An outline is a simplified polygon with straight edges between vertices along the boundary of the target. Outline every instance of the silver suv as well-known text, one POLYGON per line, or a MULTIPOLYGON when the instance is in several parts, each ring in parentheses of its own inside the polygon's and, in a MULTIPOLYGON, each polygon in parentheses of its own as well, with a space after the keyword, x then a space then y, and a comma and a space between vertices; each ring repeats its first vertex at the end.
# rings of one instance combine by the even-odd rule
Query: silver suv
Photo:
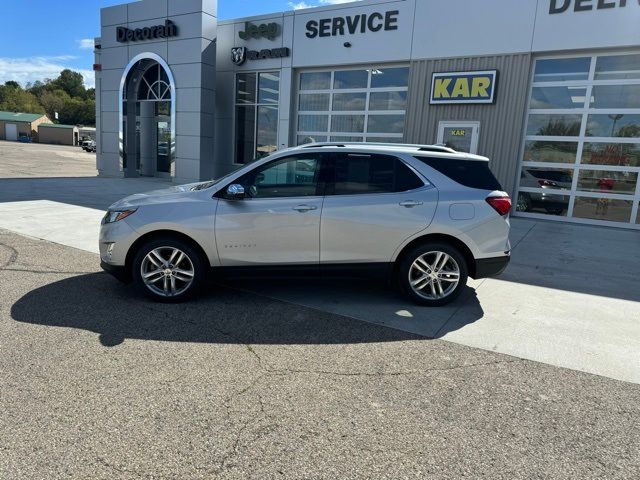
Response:
POLYGON ((102 268, 123 280, 133 281, 140 291, 158 301, 182 301, 197 293, 208 275, 235 275, 248 276, 310 273, 340 275, 381 273, 394 282, 406 295, 419 304, 433 306, 446 304, 458 296, 469 277, 481 278, 502 273, 510 258, 508 214, 512 203, 488 167, 488 158, 458 152, 443 146, 315 143, 283 150, 245 166, 220 179, 129 196, 112 205, 103 219, 99 241, 102 268))

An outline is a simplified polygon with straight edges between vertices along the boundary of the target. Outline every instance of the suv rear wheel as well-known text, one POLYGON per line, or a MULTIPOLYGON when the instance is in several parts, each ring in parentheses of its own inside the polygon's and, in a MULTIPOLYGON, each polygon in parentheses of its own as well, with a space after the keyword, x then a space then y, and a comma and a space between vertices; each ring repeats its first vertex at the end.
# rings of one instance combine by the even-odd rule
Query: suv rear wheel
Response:
POLYGON ((430 242, 418 246, 403 256, 398 269, 398 283, 405 295, 418 304, 428 306, 441 306, 453 301, 461 292, 466 283, 468 276, 468 269, 464 257, 456 248, 444 243, 436 242, 430 242))
POLYGON ((158 238, 145 243, 136 253, 132 267, 132 273, 135 284, 139 291, 153 300, 165 302, 180 302, 192 297, 200 288, 203 282, 205 264, 200 255, 193 247, 186 242, 170 238, 158 238))

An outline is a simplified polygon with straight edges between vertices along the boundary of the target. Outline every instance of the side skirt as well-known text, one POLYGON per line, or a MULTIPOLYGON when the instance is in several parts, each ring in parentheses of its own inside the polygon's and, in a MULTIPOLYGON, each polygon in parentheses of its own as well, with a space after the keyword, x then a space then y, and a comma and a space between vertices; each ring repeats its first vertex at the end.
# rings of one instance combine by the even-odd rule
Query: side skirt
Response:
POLYGON ((254 278, 258 277, 299 278, 363 278, 381 280, 388 280, 392 271, 393 263, 356 263, 354 264, 333 264, 311 265, 280 265, 258 266, 216 267, 212 268, 213 274, 228 278, 254 278))

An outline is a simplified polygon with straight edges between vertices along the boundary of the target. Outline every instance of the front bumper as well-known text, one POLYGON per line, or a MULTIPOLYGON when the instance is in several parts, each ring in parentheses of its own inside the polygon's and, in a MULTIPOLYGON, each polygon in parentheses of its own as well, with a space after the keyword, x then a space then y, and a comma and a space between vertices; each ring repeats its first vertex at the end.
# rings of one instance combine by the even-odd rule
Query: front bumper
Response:
POLYGON ((124 219, 117 222, 101 225, 99 237, 99 241, 100 261, 115 266, 124 266, 126 262, 126 257, 130 247, 138 236, 133 228, 124 219))
POLYGON ((475 273, 473 276, 474 279, 480 279, 499 275, 505 270, 510 260, 510 255, 504 255, 504 256, 480 259, 475 259, 475 273))

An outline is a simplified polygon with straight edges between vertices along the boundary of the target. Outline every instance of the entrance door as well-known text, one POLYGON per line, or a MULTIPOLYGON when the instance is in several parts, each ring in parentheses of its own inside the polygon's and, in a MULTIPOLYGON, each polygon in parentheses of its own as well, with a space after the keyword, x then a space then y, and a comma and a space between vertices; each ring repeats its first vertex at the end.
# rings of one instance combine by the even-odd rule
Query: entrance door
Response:
POLYGON ((223 197, 219 201, 216 214, 215 233, 219 255, 223 266, 258 265, 319 264, 320 219, 323 201, 318 182, 321 154, 299 154, 274 161, 258 167, 232 183, 244 186, 246 196, 241 199, 227 199, 223 197))
POLYGON ((18 137, 18 133, 17 126, 16 124, 6 124, 5 127, 5 139, 9 141, 17 141, 18 137))
POLYGON ((155 104, 155 116, 154 120, 155 128, 156 154, 156 176, 165 177, 170 177, 171 155, 171 131, 170 102, 164 101, 158 101, 153 103, 155 104))
POLYGON ((442 144, 461 152, 476 154, 477 152, 478 140, 480 123, 476 121, 442 121, 439 122, 437 143, 442 144))

